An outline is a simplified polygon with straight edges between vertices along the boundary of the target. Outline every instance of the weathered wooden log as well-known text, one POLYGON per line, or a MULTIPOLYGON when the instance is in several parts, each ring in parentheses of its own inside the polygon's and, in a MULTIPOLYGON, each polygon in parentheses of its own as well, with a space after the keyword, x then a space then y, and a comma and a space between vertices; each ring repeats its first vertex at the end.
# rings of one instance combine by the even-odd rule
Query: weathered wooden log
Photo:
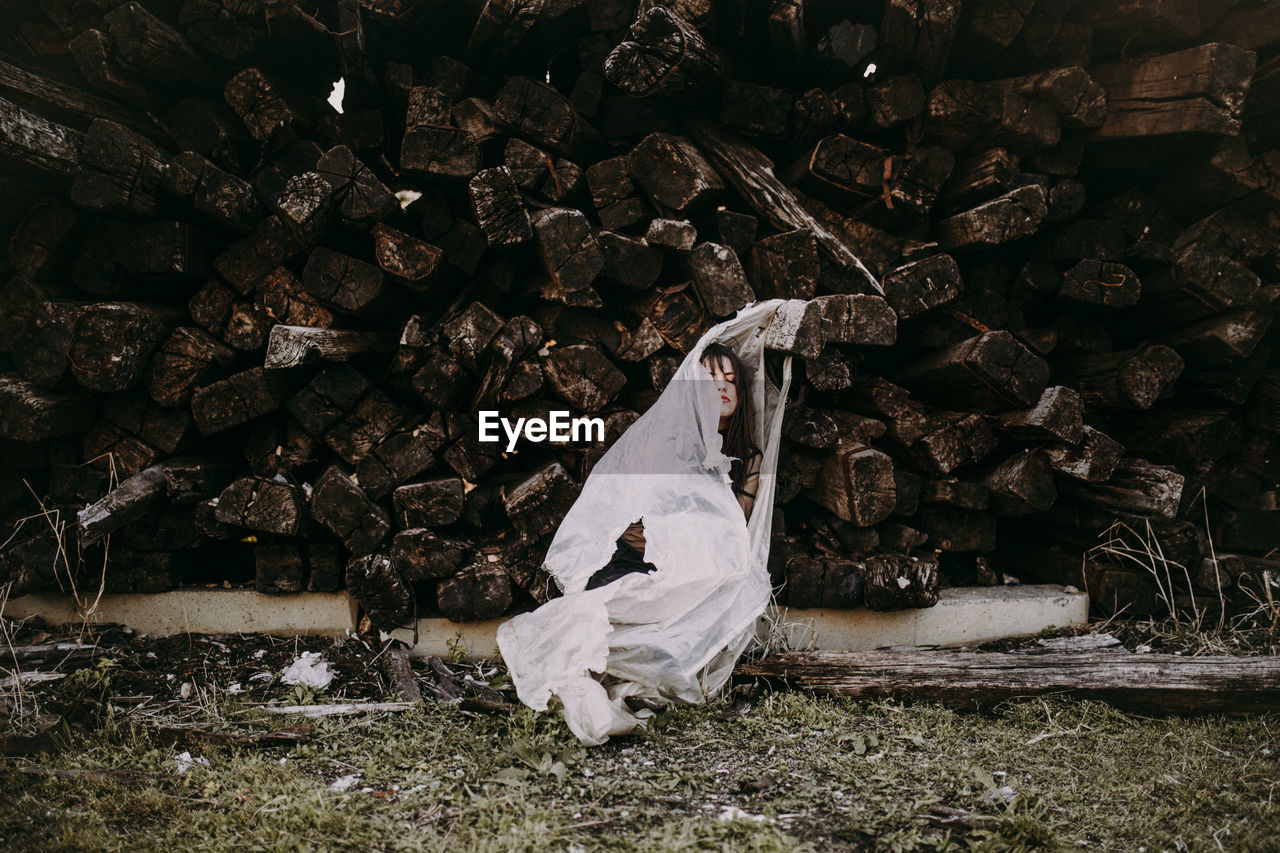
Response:
POLYGON ((1229 310, 1247 307, 1253 302, 1261 286, 1261 279, 1244 264, 1234 260, 1221 250, 1202 243, 1194 243, 1181 251, 1167 273, 1148 278, 1147 292, 1153 297, 1151 306, 1143 320, 1153 326, 1166 326, 1201 320, 1229 310))
POLYGON ((734 63, 729 56, 705 40, 698 30, 678 14, 665 6, 653 5, 641 11, 627 33, 627 38, 611 51, 604 63, 604 76, 610 83, 632 96, 673 95, 714 85, 734 70, 734 63))
POLYGON ((344 220, 357 223, 374 223, 383 220, 400 208, 397 199, 366 165, 360 161, 347 145, 339 145, 330 149, 316 162, 315 171, 330 184, 335 194, 339 197, 338 212, 344 220))
POLYGON ((892 461, 886 454, 867 446, 849 445, 838 448, 828 464, 822 467, 816 484, 806 492, 806 496, 828 509, 842 519, 863 527, 874 525, 888 517, 895 504, 894 466, 892 461))
POLYGON ((339 311, 365 318, 377 317, 384 309, 385 302, 383 273, 378 267, 344 254, 320 246, 312 252, 303 271, 302 279, 308 293, 339 311))
POLYGON ((79 130, 85 129, 94 119, 101 118, 110 120, 153 138, 163 138, 163 133, 157 122, 140 111, 114 101, 35 73, 8 63, 0 63, 0 92, 27 106, 51 121, 64 123, 79 130))
POLYGON ((572 305, 600 306, 599 296, 591 286, 604 267, 604 257, 600 247, 585 218, 580 212, 569 208, 546 208, 533 215, 531 221, 544 266, 549 277, 549 287, 542 293, 546 297, 572 305))
POLYGON ((1058 363, 1057 368, 1060 377, 1078 391, 1082 399, 1088 404, 1109 409, 1148 409, 1162 396, 1168 392, 1181 374, 1184 364, 1182 358, 1170 347, 1157 344, 1143 346, 1133 350, 1085 356, 1058 363))
POLYGON ((424 291, 430 288, 432 281, 431 277, 438 267, 442 252, 440 248, 379 222, 370 230, 374 240, 374 256, 379 266, 405 286, 416 291, 424 291))
POLYGON ((764 345, 768 349, 809 358, 816 357, 822 350, 825 343, 824 328, 824 310, 812 300, 789 299, 776 310, 765 329, 764 345))
POLYGON ((1085 425, 1083 419, 1084 412, 1081 397, 1075 390, 1062 386, 1051 386, 1045 389, 1037 403, 1030 409, 1006 413, 1000 417, 999 422, 1001 429, 1021 440, 1059 442, 1071 445, 1079 443, 1084 436, 1085 425))
POLYGON ((465 567, 455 576, 441 580, 437 585, 437 599, 440 610, 452 621, 467 621, 496 618, 506 612, 512 601, 512 591, 510 578, 499 562, 488 562, 482 554, 475 562, 465 567))
POLYGON ((457 127, 434 125, 423 125, 409 128, 403 138, 400 151, 399 167, 403 172, 448 178, 468 178, 478 171, 481 163, 481 154, 476 137, 469 130, 457 127))
POLYGON ((0 437, 22 442, 35 442, 61 435, 82 432, 93 420, 92 398, 81 392, 48 392, 12 374, 0 374, 0 437))
POLYGON ((164 177, 164 186, 168 191, 190 203, 196 212, 243 233, 250 233, 259 214, 258 204, 251 185, 242 179, 226 172, 201 155, 187 150, 173 158, 164 177))
POLYGON ((585 175, 598 218, 605 229, 623 229, 640 223, 646 216, 646 209, 642 200, 638 197, 628 169, 626 156, 617 156, 600 161, 586 169, 585 175))
POLYGON ((599 231, 596 236, 605 263, 600 275, 633 291, 644 291, 655 283, 662 270, 662 257, 658 250, 650 245, 644 238, 635 238, 610 231, 599 231))
POLYGON ((846 559, 816 558, 803 555, 793 555, 787 560, 785 571, 786 575, 785 592, 788 606, 794 608, 810 608, 814 607, 848 609, 859 606, 863 603, 863 564, 846 559))
POLYGON ((926 125, 929 135, 951 150, 962 151, 996 125, 1001 115, 1002 101, 999 89, 969 80, 948 80, 935 87, 927 96, 925 106, 926 125))
POLYGON ((796 229, 768 236, 751 244, 747 257, 747 267, 750 279, 760 297, 809 300, 814 296, 820 272, 818 245, 813 232, 808 229, 796 229))
POLYGON ((815 298, 809 302, 810 310, 819 312, 821 319, 820 334, 824 342, 855 344, 865 346, 891 346, 897 339, 897 316, 884 298, 869 294, 835 294, 815 298))
POLYGON ((91 26, 69 40, 66 46, 83 78, 93 87, 111 96, 143 109, 158 111, 164 99, 153 91, 149 83, 126 67, 121 60, 114 40, 109 33, 91 26))
POLYGON ((687 138, 673 134, 657 132, 647 136, 626 156, 627 172, 660 211, 675 211, 681 213, 707 206, 723 193, 724 185, 719 176, 696 146, 687 138))
POLYGON ((525 77, 511 77, 506 80, 494 98, 492 109, 499 119, 509 125, 515 133, 538 145, 544 146, 561 155, 577 159, 594 161, 602 148, 602 141, 596 130, 575 111, 571 102, 555 88, 544 82, 525 77))
POLYGON ((263 368, 255 367, 222 380, 196 389, 191 398, 192 415, 203 436, 218 433, 277 410, 284 402, 287 391, 285 381, 276 374, 267 374, 263 368))
POLYGON ((533 234, 528 215, 510 171, 505 165, 481 171, 472 176, 468 184, 468 190, 473 210, 490 246, 506 246, 520 244, 532 238, 533 234))
POLYGON ((461 478, 449 477, 400 486, 394 490, 393 497, 397 521, 402 528, 434 527, 454 523, 461 515, 465 494, 465 487, 461 478))
POLYGON ((271 327, 264 364, 265 369, 279 369, 323 362, 347 361, 366 353, 391 351, 395 348, 394 340, 380 333, 370 332, 344 331, 278 324, 271 327))
POLYGON ((125 480, 100 500, 84 508, 77 513, 77 535, 81 545, 88 545, 148 515, 165 494, 165 482, 162 466, 152 466, 125 480))
POLYGON ((214 80, 214 72, 208 62, 175 30, 136 2, 128 2, 107 13, 103 18, 123 65, 133 72, 167 85, 176 83, 202 85, 214 80))
POLYGON ((553 463, 535 472, 527 479, 514 486, 506 495, 504 503, 506 514, 523 539, 537 540, 554 531, 562 518, 577 497, 580 487, 558 462, 553 463))
POLYGON ((909 456, 926 470, 946 474, 960 466, 983 459, 996 448, 998 440, 987 419, 977 413, 960 417, 930 417, 920 425, 921 434, 917 433, 915 423, 907 427, 900 421, 891 426, 892 434, 911 439, 909 456), (932 423, 942 419, 942 425, 930 430, 932 423))
POLYGON ((794 194, 773 174, 773 165, 759 150, 700 120, 689 118, 687 125, 690 133, 712 163, 755 210, 783 231, 805 228, 811 230, 823 252, 838 265, 851 271, 864 286, 877 293, 882 292, 879 283, 847 243, 830 230, 801 205, 794 194))
POLYGON ((299 487, 267 478, 241 478, 227 487, 218 498, 215 507, 215 518, 220 522, 282 536, 295 536, 302 532, 307 513, 305 497, 299 487))
POLYGON ((900 266, 885 275, 882 281, 885 299, 894 310, 900 320, 909 319, 958 298, 963 291, 963 284, 958 266, 950 255, 938 254, 900 266))
POLYGON ((1210 366, 1227 364, 1248 358, 1255 350, 1269 329, 1274 318, 1274 311, 1268 304, 1266 307, 1237 309, 1176 330, 1166 335, 1163 339, 1190 363, 1210 366))
POLYGON ((1034 235, 1048 212, 1046 205, 1047 199, 1044 188, 1037 184, 1018 188, 969 210, 935 223, 935 234, 942 248, 950 250, 999 245, 1034 235))
POLYGON ((938 564, 935 558, 922 558, 897 554, 881 554, 865 560, 864 591, 866 606, 872 610, 889 611, 915 607, 931 607, 937 603, 938 564))
POLYGON ((890 68, 915 68, 926 85, 932 85, 942 77, 950 54, 961 16, 961 3, 951 0, 934 3, 921 2, 917 0, 891 0, 885 3, 880 30, 881 53, 884 64, 890 68))
POLYGON ((471 558, 474 548, 466 543, 436 535, 427 528, 410 528, 397 533, 393 539, 389 554, 394 567, 407 582, 445 578, 452 576, 471 558))
POLYGON ((311 497, 311 513, 314 518, 343 542, 353 555, 367 555, 374 551, 391 530, 390 520, 385 511, 371 501, 359 487, 339 467, 333 466, 326 470, 316 482, 311 497))
POLYGON ((947 211, 961 210, 1012 190, 1021 174, 1021 162, 1017 155, 999 147, 993 147, 959 158, 940 194, 938 206, 947 211))
POLYGON ((0 97, 0 153, 41 172, 63 175, 75 175, 80 168, 84 135, 79 131, 50 121, 0 97))
POLYGON ((645 239, 650 245, 667 248, 682 253, 690 252, 697 239, 697 230, 693 223, 686 219, 676 219, 659 217, 650 221, 648 228, 645 235, 645 239))
POLYGON ((838 134, 821 139, 814 148, 784 172, 782 177, 790 184, 798 185, 806 191, 837 203, 855 203, 879 196, 884 192, 885 173, 890 169, 886 162, 890 156, 884 149, 858 140, 844 134, 838 134))
POLYGON ((1058 296, 1082 302, 1116 308, 1128 307, 1137 303, 1142 291, 1138 276, 1130 268, 1115 262, 1089 259, 1081 261, 1063 274, 1058 296))
POLYGON ((889 77, 882 82, 867 88, 866 95, 869 122, 876 128, 885 129, 896 127, 910 121, 920 114, 924 107, 925 93, 919 78, 914 74, 903 74, 889 77))
POLYGON ((1155 465, 1143 459, 1130 458, 1122 461, 1107 482, 1069 484, 1071 494, 1093 506, 1116 509, 1134 514, 1155 513, 1172 519, 1177 513, 1182 496, 1185 477, 1172 467, 1155 465))
POLYGON ((783 652, 761 663, 737 666, 736 676, 776 678, 806 690, 860 698, 908 697, 965 708, 990 707, 1013 698, 1068 692, 1081 698, 1099 699, 1129 710, 1167 714, 1222 714, 1241 716, 1267 712, 1280 698, 1280 665, 1267 658, 1195 657, 1153 654, 1129 655, 1100 652, 1049 653, 1032 655, 941 650, 907 651, 833 652, 783 652))
POLYGON ((909 365, 898 374, 899 381, 921 394, 957 408, 983 411, 1032 406, 1048 383, 1049 366, 1005 331, 995 331, 983 334, 937 352, 909 365))
POLYGON ((993 506, 999 514, 1008 516, 1025 515, 1048 510, 1057 498, 1058 494, 1054 483, 1053 472, 1047 457, 1040 450, 1025 450, 997 464, 984 478, 983 483, 990 489, 993 506))
POLYGON ((1054 471, 1065 476, 1088 482, 1104 482, 1110 479, 1121 459, 1125 448, 1118 442, 1089 425, 1085 423, 1080 441, 1075 444, 1065 444, 1051 445, 1045 448, 1045 453, 1054 471))
POLYGON ((307 567, 303 551, 300 545, 292 542, 270 541, 260 541, 254 546, 255 569, 255 588, 258 592, 266 594, 280 594, 300 591, 304 589, 307 573, 307 567))
POLYGON ((153 351, 176 324, 177 315, 165 309, 131 303, 99 303, 85 308, 78 318, 66 354, 72 376, 84 387, 100 391, 120 391, 137 385, 142 379, 153 351))
POLYGON ((1087 73, 1106 91, 1108 107, 1106 121, 1089 135, 1092 140, 1109 140, 1193 132, 1235 135, 1240 132, 1240 119, 1246 92, 1256 64, 1255 53, 1227 43, 1211 43, 1144 59, 1091 67, 1087 73))
POLYGON ((1064 126, 1074 130, 1100 127, 1105 120, 1108 112, 1107 92, 1080 66, 1068 66, 1038 73, 992 81, 987 84, 1004 91, 1013 91, 1030 98, 1036 98, 1053 107, 1061 118, 1064 126))
POLYGON ((291 105, 277 83, 255 68, 246 68, 230 78, 224 88, 224 98, 254 139, 261 143, 296 132, 299 125, 305 125, 305 120, 291 105))
POLYGON ((362 554, 348 562, 345 573, 346 586, 359 603, 372 628, 380 630, 389 631, 406 623, 414 612, 414 600, 412 592, 386 556, 375 554, 362 554))
POLYGON ((620 392, 625 384, 625 376, 598 347, 584 344, 554 348, 543 362, 544 373, 551 390, 561 399, 582 412, 594 412, 600 409, 620 392))
POLYGON ((80 170, 72 183, 70 198, 76 204, 94 211, 124 216, 154 216, 163 209, 163 186, 168 157, 156 144, 123 126, 104 119, 97 119, 90 125, 79 153, 80 170))

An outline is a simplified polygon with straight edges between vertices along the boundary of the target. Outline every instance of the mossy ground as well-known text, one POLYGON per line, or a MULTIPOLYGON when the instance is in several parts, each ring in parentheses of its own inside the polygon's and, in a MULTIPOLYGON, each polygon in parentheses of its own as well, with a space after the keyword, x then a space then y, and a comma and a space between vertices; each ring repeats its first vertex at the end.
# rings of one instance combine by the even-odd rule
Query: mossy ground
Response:
POLYGON ((298 720, 262 712, 260 697, 200 691, 213 700, 173 705, 153 715, 103 702, 93 723, 70 730, 49 753, 0 761, 0 850, 240 851, 335 850, 566 851, 589 850, 1027 850, 1031 849, 1279 851, 1280 715, 1237 720, 1219 718, 1153 719, 1123 713, 1106 705, 1058 698, 1014 701, 974 714, 921 703, 863 702, 784 693, 758 695, 746 713, 722 703, 667 712, 646 732, 590 749, 581 748, 557 714, 470 715, 449 704, 430 702, 408 713, 319 718, 312 742, 290 748, 191 750, 208 762, 177 773, 177 748, 161 746, 155 728, 176 721, 213 730, 266 731, 298 720), (47 775, 54 768, 120 768, 158 775, 149 782, 104 782, 47 775), (335 779, 359 774, 344 792, 332 788, 335 779))

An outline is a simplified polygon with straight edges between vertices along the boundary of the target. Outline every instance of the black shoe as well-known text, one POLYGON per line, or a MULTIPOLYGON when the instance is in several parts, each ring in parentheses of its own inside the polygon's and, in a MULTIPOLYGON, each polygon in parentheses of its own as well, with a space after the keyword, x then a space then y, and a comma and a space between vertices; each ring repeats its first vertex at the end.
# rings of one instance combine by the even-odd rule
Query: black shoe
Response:
POLYGON ((660 712, 666 709, 666 704, 658 701, 634 695, 624 697, 624 702, 632 712, 637 712, 641 710, 650 710, 656 712, 660 712))

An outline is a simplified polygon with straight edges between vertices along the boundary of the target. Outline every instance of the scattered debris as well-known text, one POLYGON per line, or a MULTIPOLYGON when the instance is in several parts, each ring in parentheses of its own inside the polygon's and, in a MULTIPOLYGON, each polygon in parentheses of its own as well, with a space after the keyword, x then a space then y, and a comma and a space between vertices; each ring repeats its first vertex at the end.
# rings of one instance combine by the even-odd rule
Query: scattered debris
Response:
POLYGON ((351 773, 340 777, 328 786, 331 790, 341 793, 346 791, 355 786, 361 777, 360 773, 351 773))
POLYGON ((345 703, 318 705, 262 706, 265 711, 276 714, 299 714, 313 718, 338 715, 346 715, 370 712, 396 712, 407 711, 415 706, 415 702, 364 702, 362 703, 345 703))
POLYGON ((312 737, 312 726, 308 722, 281 728, 270 732, 250 735, 234 733, 206 731, 192 728, 169 726, 162 727, 157 730, 157 736, 162 744, 174 746, 214 746, 255 747, 260 748, 292 745, 309 742, 312 737))
POLYGON ((325 689, 333 680, 336 674, 331 668, 329 663, 323 659, 319 653, 311 652, 305 652, 281 674, 281 680, 284 684, 295 685, 300 684, 318 689, 325 689))
POLYGON ((175 762, 177 766, 177 773, 182 774, 188 773, 194 766, 199 765, 209 769, 210 765, 208 760, 202 757, 193 757, 189 751, 184 751, 175 758, 175 762))

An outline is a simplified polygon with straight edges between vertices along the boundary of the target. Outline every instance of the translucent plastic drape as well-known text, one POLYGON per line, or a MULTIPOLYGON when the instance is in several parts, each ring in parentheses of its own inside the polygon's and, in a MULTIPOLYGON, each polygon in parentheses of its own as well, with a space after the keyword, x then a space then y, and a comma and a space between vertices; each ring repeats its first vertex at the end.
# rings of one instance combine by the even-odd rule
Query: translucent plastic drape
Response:
POLYGON ((711 328, 699 339, 657 401, 616 442, 596 464, 549 546, 544 566, 566 594, 499 626, 498 644, 522 702, 544 711, 553 695, 561 701, 569 727, 586 744, 596 744, 635 728, 651 711, 632 712, 622 700, 631 694, 666 702, 698 703, 723 686, 769 600, 768 556, 781 422, 791 375, 791 356, 784 357, 780 388, 765 375, 763 343, 766 325, 783 300, 770 300, 745 306, 735 317, 711 328), (754 436, 763 453, 757 498, 749 524, 732 492, 729 473, 732 458, 723 454, 718 428, 720 396, 699 357, 712 341, 726 342, 739 353, 754 404, 754 436), (658 571, 629 574, 600 588, 585 590, 589 577, 611 559, 618 536, 635 520, 643 519, 647 559, 658 571))

